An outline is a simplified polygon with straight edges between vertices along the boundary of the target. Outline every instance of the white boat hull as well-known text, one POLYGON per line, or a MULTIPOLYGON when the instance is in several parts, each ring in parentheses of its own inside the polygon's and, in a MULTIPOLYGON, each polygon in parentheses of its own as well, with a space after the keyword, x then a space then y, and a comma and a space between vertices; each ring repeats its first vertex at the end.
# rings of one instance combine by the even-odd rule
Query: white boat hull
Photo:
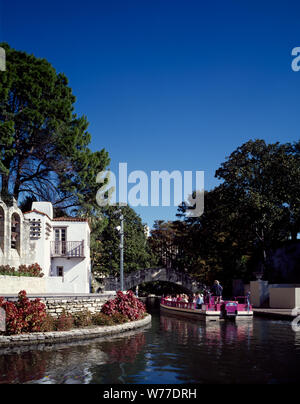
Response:
MULTIPOLYGON (((206 321, 218 321, 223 319, 220 311, 206 310, 206 308, 202 309, 194 309, 175 307, 170 306, 160 303, 160 309, 170 312, 168 313, 178 314, 206 321)), ((251 319, 253 316, 253 311, 238 311, 237 314, 232 316, 233 319, 251 319)), ((230 318, 231 316, 226 317, 230 318)))

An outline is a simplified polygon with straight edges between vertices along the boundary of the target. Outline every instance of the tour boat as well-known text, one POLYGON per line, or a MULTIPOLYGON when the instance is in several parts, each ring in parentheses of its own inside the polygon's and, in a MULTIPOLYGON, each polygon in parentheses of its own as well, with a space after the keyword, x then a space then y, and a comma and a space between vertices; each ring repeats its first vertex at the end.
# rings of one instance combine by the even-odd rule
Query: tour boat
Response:
POLYGON ((205 298, 205 303, 201 305, 201 309, 195 309, 195 303, 177 302, 164 298, 161 299, 160 308, 170 313, 179 314, 203 320, 208 321, 217 321, 221 319, 248 319, 253 317, 253 312, 252 307, 247 296, 240 296, 236 297, 232 300, 222 300, 219 302, 215 296, 209 296, 205 298))

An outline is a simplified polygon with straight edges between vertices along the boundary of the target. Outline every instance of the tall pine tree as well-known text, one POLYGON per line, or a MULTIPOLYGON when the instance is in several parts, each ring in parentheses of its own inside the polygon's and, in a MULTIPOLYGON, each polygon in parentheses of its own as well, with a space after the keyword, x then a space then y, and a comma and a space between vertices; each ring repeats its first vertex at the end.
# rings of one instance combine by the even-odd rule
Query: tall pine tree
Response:
POLYGON ((74 112, 75 98, 64 74, 57 73, 52 65, 47 61, 11 48, 5 43, 0 43, 1 47, 6 50, 6 72, 1 72, 0 89, 0 172, 2 197, 6 195, 12 195, 20 202, 29 196, 41 200, 49 200, 55 205, 66 209, 83 205, 89 207, 95 204, 95 197, 98 186, 95 180, 98 172, 104 170, 109 163, 108 153, 104 149, 93 153, 88 147, 91 137, 87 130, 88 122, 85 116, 78 117, 74 112))

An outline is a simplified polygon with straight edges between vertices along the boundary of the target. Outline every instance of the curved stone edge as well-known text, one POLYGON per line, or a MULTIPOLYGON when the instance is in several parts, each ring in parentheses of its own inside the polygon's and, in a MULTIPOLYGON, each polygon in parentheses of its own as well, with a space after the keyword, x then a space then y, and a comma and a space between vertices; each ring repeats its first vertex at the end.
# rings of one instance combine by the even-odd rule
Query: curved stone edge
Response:
POLYGON ((100 326, 92 328, 83 328, 66 331, 41 332, 7 336, 0 336, 0 348, 39 344, 50 344, 77 340, 90 339, 108 335, 119 334, 126 331, 137 329, 151 323, 152 319, 151 315, 147 313, 147 316, 141 320, 133 321, 123 324, 108 326, 100 326))

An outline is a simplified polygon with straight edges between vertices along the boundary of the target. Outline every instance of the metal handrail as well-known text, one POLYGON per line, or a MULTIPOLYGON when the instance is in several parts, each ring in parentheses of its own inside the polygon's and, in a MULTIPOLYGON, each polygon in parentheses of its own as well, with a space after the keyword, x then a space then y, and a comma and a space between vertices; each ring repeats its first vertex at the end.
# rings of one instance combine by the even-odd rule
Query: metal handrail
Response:
POLYGON ((79 258, 83 258, 84 256, 84 240, 80 241, 52 241, 51 244, 51 257, 66 257, 70 258, 72 257, 79 258))

